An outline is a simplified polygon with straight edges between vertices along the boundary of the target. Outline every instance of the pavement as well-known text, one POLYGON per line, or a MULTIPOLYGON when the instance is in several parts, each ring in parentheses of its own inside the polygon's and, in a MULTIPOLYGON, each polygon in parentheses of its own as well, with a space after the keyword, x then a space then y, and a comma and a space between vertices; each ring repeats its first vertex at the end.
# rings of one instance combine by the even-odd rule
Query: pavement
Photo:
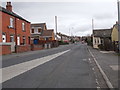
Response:
POLYGON ((109 80, 113 87, 114 88, 118 88, 119 87, 118 84, 119 77, 118 74, 118 70, 119 68, 118 67, 119 63, 118 65, 119 62, 118 61, 120 57, 118 54, 112 51, 102 51, 95 49, 91 48, 93 47, 88 46, 89 50, 91 51, 94 56, 96 60, 99 64, 101 68, 109 80))
POLYGON ((115 80, 118 80, 116 75, 117 73, 116 68, 117 67, 113 65, 117 65, 116 56, 112 52, 110 53, 104 53, 87 46, 86 44, 76 43, 77 44, 64 45, 57 47, 59 48, 54 48, 45 50, 41 50, 16 54, 8 55, 4 55, 2 59, 2 67, 0 71, 2 71, 2 79, 1 83, 3 88, 108 88, 108 87, 102 75, 99 70, 99 69, 94 61, 94 59, 91 55, 88 49, 92 52, 96 59, 99 63, 104 71, 108 73, 107 75, 111 72, 111 75, 109 75, 111 79, 110 81, 111 81, 114 87, 117 87, 117 81, 115 80), (107 61, 109 64, 109 66, 107 66, 107 61), (110 70, 114 71, 113 72, 109 71, 110 70), (111 55, 110 57, 108 56, 111 55), (111 60, 108 59, 113 59, 111 60))

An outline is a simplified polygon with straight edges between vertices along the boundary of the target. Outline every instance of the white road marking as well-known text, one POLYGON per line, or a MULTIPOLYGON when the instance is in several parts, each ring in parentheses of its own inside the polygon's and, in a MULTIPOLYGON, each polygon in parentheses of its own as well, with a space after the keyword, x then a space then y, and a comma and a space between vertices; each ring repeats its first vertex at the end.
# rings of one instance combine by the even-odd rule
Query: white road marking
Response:
POLYGON ((89 62, 92 63, 90 58, 89 57, 89 62))
POLYGON ((113 51, 100 51, 100 52, 105 54, 110 53, 116 53, 113 51))
POLYGON ((93 71, 96 71, 94 70, 96 69, 92 68, 93 71))
POLYGON ((83 61, 87 61, 87 59, 83 59, 83 61))
POLYGON ((68 52, 69 50, 70 52, 70 49, 62 52, 61 52, 51 55, 36 59, 26 62, 22 63, 7 67, 0 69, 0 72, 2 72, 2 80, 0 80, 1 82, 0 83, 2 83, 19 75, 28 71, 29 70, 30 70, 40 65, 52 60, 57 57, 63 54, 68 52))
POLYGON ((107 84, 109 88, 113 88, 113 86, 105 73, 102 69, 98 62, 97 61, 93 54, 88 47, 88 50, 93 58, 95 62, 101 73, 106 82, 106 84, 107 84))

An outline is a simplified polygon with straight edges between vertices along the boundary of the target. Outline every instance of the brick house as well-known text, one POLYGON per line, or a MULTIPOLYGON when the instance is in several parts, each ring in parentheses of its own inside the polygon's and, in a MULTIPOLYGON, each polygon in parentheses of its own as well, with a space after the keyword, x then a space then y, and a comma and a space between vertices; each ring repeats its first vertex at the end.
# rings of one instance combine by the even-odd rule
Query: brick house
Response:
POLYGON ((54 29, 49 29, 47 30, 43 30, 43 31, 40 37, 42 41, 43 40, 52 40, 50 41, 55 40, 54 29))
POLYGON ((10 44, 11 46, 11 51, 22 52, 30 50, 30 42, 31 44, 30 39, 30 22, 20 16, 13 12, 11 2, 7 2, 6 8, 0 7, 0 15, 1 13, 0 20, 1 20, 0 23, 1 21, 0 26, 0 31, 2 31, 1 36, 3 37, 0 37, 0 43, 2 43, 2 45, 5 44, 10 44))
POLYGON ((39 40, 45 40, 43 41, 50 40, 55 40, 54 31, 53 29, 47 29, 46 24, 47 23, 39 23, 37 24, 31 24, 31 36, 33 39, 33 43, 36 44, 37 44, 39 40))
POLYGON ((35 24, 31 24, 31 36, 33 44, 32 45, 32 49, 34 50, 41 49, 41 46, 42 44, 42 48, 50 48, 58 46, 56 39, 55 41, 54 29, 47 29, 46 23, 39 23, 35 24), (34 49, 35 48, 37 49, 34 49))
POLYGON ((43 31, 46 30, 47 30, 46 23, 38 23, 36 24, 31 24, 31 36, 33 40, 33 43, 36 44, 37 44, 40 39, 41 41, 40 36, 41 36, 43 31))

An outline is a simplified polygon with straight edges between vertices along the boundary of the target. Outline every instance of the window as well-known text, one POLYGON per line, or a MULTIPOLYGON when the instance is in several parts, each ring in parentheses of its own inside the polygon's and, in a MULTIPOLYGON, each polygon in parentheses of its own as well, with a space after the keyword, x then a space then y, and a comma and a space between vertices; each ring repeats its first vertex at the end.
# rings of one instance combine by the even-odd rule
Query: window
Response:
POLYGON ((32 29, 31 32, 34 33, 34 29, 32 29))
POLYGON ((23 37, 23 45, 27 44, 26 43, 26 39, 24 35, 23 37))
POLYGON ((2 37, 2 42, 6 42, 6 36, 3 32, 2 37))
POLYGON ((13 28, 14 22, 13 18, 10 18, 10 27, 13 28))
POLYGON ((103 40, 101 38, 101 44, 103 44, 103 40))
POLYGON ((96 43, 96 38, 95 40, 95 45, 96 43))
POLYGON ((99 43, 99 38, 98 40, 98 45, 99 43))
POLYGON ((47 41, 50 39, 47 37, 44 39, 47 41))
POLYGON ((25 23, 22 23, 22 30, 25 31, 25 23))
POLYGON ((12 35, 10 35, 10 42, 14 42, 14 36, 12 35))
POLYGON ((30 40, 31 40, 29 36, 28 38, 28 44, 30 44, 30 40))
POLYGON ((38 33, 40 33, 42 29, 40 27, 38 30, 38 33))

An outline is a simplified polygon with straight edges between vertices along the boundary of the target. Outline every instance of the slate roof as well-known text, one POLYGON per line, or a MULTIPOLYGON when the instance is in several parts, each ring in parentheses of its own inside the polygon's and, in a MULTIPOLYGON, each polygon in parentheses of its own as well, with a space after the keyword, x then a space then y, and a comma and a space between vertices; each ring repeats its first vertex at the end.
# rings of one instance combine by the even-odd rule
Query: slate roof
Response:
POLYGON ((31 27, 41 27, 42 29, 43 30, 44 30, 44 26, 47 30, 46 25, 46 23, 38 23, 36 24, 31 24, 31 27))
POLYGON ((52 37, 52 35, 54 32, 54 30, 52 29, 48 29, 50 30, 43 30, 42 35, 40 36, 46 37, 44 36, 52 37))
POLYGON ((95 29, 97 30, 93 30, 93 35, 96 37, 111 37, 112 29, 95 29))
POLYGON ((28 22, 30 21, 28 21, 15 13, 8 10, 0 6, 0 11, 4 12, 5 13, 15 17, 25 21, 28 22))

